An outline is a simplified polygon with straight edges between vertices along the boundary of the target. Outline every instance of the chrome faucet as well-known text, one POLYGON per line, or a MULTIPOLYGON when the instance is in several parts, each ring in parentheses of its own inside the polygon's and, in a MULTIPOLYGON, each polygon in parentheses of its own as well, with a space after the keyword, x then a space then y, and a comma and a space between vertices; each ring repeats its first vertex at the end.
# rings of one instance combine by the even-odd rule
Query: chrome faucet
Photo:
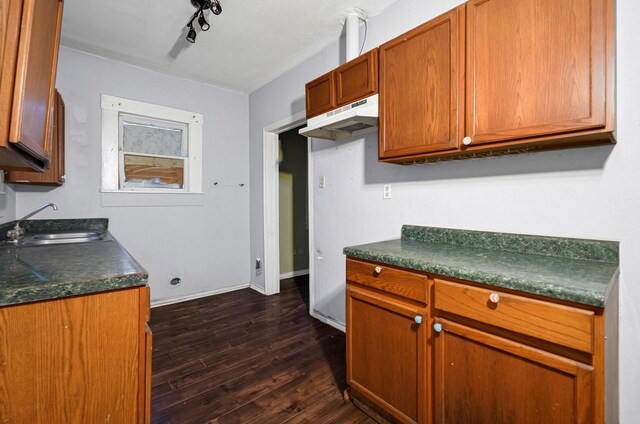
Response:
POLYGON ((8 231, 6 234, 7 239, 14 241, 19 239, 23 234, 24 236, 25 231, 20 225, 21 223, 35 215, 48 207, 52 207, 56 212, 59 208, 53 203, 47 203, 30 213, 25 216, 18 221, 13 229, 8 231))

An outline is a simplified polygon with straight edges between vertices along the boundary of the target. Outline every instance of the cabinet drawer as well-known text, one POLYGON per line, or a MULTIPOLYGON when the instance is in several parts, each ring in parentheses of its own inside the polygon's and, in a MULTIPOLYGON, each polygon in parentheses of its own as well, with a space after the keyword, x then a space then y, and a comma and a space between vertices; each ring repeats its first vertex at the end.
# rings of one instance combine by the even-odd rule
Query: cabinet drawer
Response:
POLYGON ((434 305, 436 309, 448 312, 547 341, 593 354, 593 328, 594 312, 571 307, 528 298, 516 295, 435 279, 434 305))
POLYGON ((376 289, 427 304, 427 276, 397 269, 386 265, 363 262, 351 259, 347 259, 347 280, 371 287, 376 289))

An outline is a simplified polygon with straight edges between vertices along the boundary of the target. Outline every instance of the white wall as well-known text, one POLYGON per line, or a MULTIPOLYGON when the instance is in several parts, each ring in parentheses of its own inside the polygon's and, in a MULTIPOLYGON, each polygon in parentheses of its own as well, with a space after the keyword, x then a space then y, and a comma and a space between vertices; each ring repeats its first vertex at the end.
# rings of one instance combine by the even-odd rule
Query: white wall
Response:
POLYGON ((4 176, 0 175, 0 224, 11 221, 15 219, 16 206, 15 201, 15 193, 11 186, 3 183, 3 177, 4 176))
MULTIPOLYGON (((312 157, 315 182, 321 174, 326 176, 326 189, 314 188, 315 280, 316 310, 344 323, 344 246, 399 237, 402 223, 481 230, 613 240, 621 241, 621 288, 620 295, 621 423, 635 423, 640 411, 637 395, 640 390, 640 318, 639 313, 640 293, 640 191, 637 187, 640 175, 640 113, 640 51, 637 47, 636 23, 640 16, 640 4, 635 0, 617 0, 617 145, 428 165, 406 167, 377 163, 377 139, 374 134, 361 139, 337 143, 314 140, 312 157), (382 185, 386 183, 392 183, 393 199, 382 200, 382 185)), ((339 65, 343 47, 337 42, 320 53, 250 95, 251 189, 251 258, 263 256, 262 187, 262 128, 304 109, 304 83, 339 65)), ((433 2, 414 0, 400 0, 381 14, 370 20, 367 50, 459 4, 461 0, 440 0, 433 2)), ((263 278, 252 275, 256 284, 264 286, 263 278)))
POLYGON ((149 272, 152 299, 172 298, 249 283, 248 258, 249 232, 248 145, 248 95, 158 73, 63 48, 60 52, 57 83, 66 105, 66 167, 67 183, 61 188, 17 187, 17 215, 22 215, 46 202, 55 202, 60 208, 59 212, 45 211, 39 218, 109 217, 111 232, 149 272), (103 207, 100 189, 101 167, 101 120, 100 97, 103 93, 204 114, 203 143, 203 206, 127 207, 103 207), (168 282, 175 276, 181 277, 183 283, 172 289, 168 282))

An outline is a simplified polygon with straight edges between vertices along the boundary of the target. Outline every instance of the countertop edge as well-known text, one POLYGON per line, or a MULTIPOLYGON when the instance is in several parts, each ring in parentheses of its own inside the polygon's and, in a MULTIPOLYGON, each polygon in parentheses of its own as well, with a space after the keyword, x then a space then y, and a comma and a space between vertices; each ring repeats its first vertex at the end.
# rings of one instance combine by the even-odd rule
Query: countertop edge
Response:
MULTIPOLYGON (((550 287, 538 284, 534 281, 528 282, 508 277, 503 274, 482 272, 476 269, 468 270, 450 267, 445 264, 438 264, 427 262, 415 263, 410 268, 398 264, 399 257, 377 251, 375 255, 369 253, 356 247, 348 247, 343 249, 343 253, 348 257, 382 263, 393 266, 434 274, 445 277, 455 278, 507 289, 519 291, 526 293, 547 297, 551 299, 563 300, 588 306, 603 308, 608 294, 612 284, 607 287, 608 291, 596 296, 590 292, 558 285, 550 287)), ((617 272, 612 277, 612 282, 616 279, 617 272)))
POLYGON ((58 300, 75 296, 89 295, 116 290, 141 287, 147 285, 148 281, 148 272, 139 273, 120 275, 88 280, 67 281, 40 287, 34 287, 32 286, 14 290, 9 296, 5 296, 0 302, 0 307, 17 306, 35 302, 58 300))

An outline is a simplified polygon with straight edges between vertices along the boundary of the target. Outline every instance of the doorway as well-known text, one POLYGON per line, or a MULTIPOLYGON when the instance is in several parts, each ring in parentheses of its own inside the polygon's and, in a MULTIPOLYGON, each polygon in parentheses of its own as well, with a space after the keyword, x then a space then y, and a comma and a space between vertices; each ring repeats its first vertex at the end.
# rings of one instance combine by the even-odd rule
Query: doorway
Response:
POLYGON ((278 160, 279 170, 279 252, 280 280, 301 276, 309 274, 308 229, 308 163, 307 138, 300 135, 297 131, 302 127, 297 127, 279 134, 279 155, 278 160))
MULTIPOLYGON (((280 200, 280 135, 291 130, 295 130, 306 123, 305 113, 301 112, 264 128, 263 133, 263 167, 264 255, 265 295, 278 294, 280 290, 280 200)), ((313 198, 311 194, 312 166, 311 143, 309 139, 303 138, 298 141, 304 144, 306 151, 307 169, 306 212, 306 226, 308 230, 308 243, 303 250, 308 262, 310 312, 313 311, 314 301, 313 287, 314 281, 314 267, 311 254, 313 250, 313 198)))

